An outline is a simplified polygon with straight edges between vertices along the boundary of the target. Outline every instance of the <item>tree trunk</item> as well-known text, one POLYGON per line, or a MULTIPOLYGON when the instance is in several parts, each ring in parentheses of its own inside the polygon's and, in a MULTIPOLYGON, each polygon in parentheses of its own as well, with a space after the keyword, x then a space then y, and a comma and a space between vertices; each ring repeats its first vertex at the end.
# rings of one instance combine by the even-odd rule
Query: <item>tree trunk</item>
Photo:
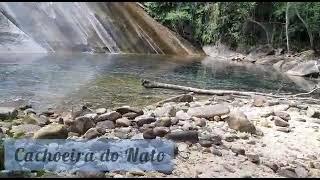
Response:
POLYGON ((213 95, 232 95, 249 96, 253 96, 257 95, 275 98, 286 99, 307 101, 319 103, 320 101, 320 100, 311 98, 300 98, 296 96, 309 95, 319 89, 320 87, 315 87, 312 91, 305 93, 294 94, 288 95, 277 95, 264 93, 256 92, 245 92, 241 91, 225 90, 211 90, 201 89, 184 86, 180 86, 178 85, 155 82, 147 80, 142 80, 142 85, 146 88, 163 88, 168 89, 181 90, 189 92, 193 92, 198 94, 213 95))
POLYGON ((295 4, 295 10, 296 14, 298 17, 302 22, 306 28, 307 32, 309 37, 310 43, 311 48, 314 49, 313 41, 313 37, 308 25, 303 19, 300 15, 296 6, 295 4))
POLYGON ((288 32, 289 20, 289 10, 290 2, 287 2, 286 11, 286 35, 287 45, 287 49, 288 55, 290 53, 289 38, 288 32))

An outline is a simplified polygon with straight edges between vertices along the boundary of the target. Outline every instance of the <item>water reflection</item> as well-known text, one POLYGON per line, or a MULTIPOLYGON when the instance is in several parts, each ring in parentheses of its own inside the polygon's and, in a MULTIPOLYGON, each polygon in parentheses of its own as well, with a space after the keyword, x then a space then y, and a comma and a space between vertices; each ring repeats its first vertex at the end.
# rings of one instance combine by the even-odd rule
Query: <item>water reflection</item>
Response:
POLYGON ((144 78, 164 82, 209 89, 228 89, 271 92, 279 91, 288 92, 298 92, 303 90, 289 79, 276 72, 270 67, 232 64, 208 58, 203 59, 187 57, 164 56, 158 55, 121 55, 101 54, 97 55, 83 54, 49 54, 45 55, 23 54, 0 57, 0 103, 5 104, 20 104, 26 102, 33 104, 36 110, 43 110, 49 107, 64 109, 69 109, 73 106, 87 102, 91 103, 94 107, 112 107, 127 104, 137 106, 141 106, 145 104, 150 104, 168 96, 175 95, 182 92, 159 89, 145 89, 140 84, 140 80, 144 78))

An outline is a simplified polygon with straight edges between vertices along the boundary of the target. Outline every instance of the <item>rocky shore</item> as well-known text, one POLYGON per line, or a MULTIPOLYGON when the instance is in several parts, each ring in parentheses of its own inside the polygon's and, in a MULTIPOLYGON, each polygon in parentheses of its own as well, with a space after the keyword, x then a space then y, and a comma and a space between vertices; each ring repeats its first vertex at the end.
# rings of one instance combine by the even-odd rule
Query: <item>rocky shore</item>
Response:
POLYGON ((126 106, 109 109, 104 108, 94 109, 84 106, 73 112, 57 113, 50 109, 37 115, 30 104, 17 108, 0 107, 0 137, 5 138, 28 138, 45 139, 56 138, 67 139, 82 138, 86 139, 101 138, 128 139, 144 139, 165 138, 174 141, 176 145, 174 163, 174 171, 170 174, 164 174, 157 172, 106 172, 100 173, 78 172, 74 174, 55 174, 48 172, 41 172, 23 173, 2 171, 1 176, 56 177, 148 177, 320 177, 320 153, 316 150, 320 149, 320 136, 319 132, 320 116, 320 106, 316 104, 303 104, 299 102, 281 100, 259 96, 248 98, 236 96, 202 96, 186 94, 178 98, 174 98, 170 101, 159 104, 146 106, 142 109, 126 106))

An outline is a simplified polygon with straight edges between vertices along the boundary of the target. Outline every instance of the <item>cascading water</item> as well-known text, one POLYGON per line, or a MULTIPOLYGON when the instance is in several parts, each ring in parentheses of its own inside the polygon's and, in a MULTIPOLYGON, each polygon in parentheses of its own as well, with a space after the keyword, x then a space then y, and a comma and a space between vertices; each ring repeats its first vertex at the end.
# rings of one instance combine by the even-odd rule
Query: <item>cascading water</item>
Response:
POLYGON ((2 40, 0 46, 0 52, 62 52, 96 52, 119 53, 169 54, 190 55, 202 54, 202 51, 197 49, 180 37, 176 35, 167 28, 156 22, 144 12, 144 10, 135 3, 107 2, 0 2, 1 20, 0 39, 2 40))

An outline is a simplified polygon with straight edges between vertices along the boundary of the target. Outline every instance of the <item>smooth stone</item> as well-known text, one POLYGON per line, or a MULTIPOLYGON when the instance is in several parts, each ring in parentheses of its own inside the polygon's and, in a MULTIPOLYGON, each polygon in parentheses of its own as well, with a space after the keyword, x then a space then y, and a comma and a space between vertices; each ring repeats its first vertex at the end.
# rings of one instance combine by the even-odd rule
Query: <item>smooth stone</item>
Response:
POLYGON ((166 127, 157 127, 153 128, 153 133, 155 136, 164 137, 169 131, 170 130, 166 127))
POLYGON ((277 127, 276 130, 281 132, 288 133, 292 131, 288 128, 286 127, 277 127))
POLYGON ((129 119, 134 119, 139 116, 139 114, 134 112, 129 112, 127 113, 122 115, 122 117, 125 117, 129 119))
POLYGON ((206 119, 204 118, 199 118, 193 117, 193 119, 195 123, 195 125, 201 127, 205 127, 206 125, 206 119))
POLYGON ((103 135, 95 128, 91 128, 82 136, 86 139, 93 139, 97 137, 103 135))
POLYGON ((128 118, 124 117, 123 118, 117 119, 116 122, 116 126, 119 127, 129 127, 131 124, 131 122, 128 118))
POLYGON ((107 120, 105 121, 101 121, 96 124, 97 129, 98 128, 109 129, 114 129, 115 127, 115 125, 113 121, 107 120))
POLYGON ((262 107, 266 105, 267 103, 268 102, 266 97, 262 96, 254 96, 253 102, 253 106, 258 107, 262 107))
POLYGON ((256 133, 256 129, 254 125, 248 120, 246 115, 243 112, 239 111, 232 111, 230 114, 229 119, 228 117, 227 121, 229 128, 242 132, 252 133, 256 133))
POLYGON ((185 112, 181 110, 177 112, 175 116, 177 119, 182 120, 187 120, 191 119, 191 116, 189 115, 185 112))
POLYGON ((175 117, 177 112, 177 110, 174 106, 166 105, 168 106, 159 107, 154 110, 154 115, 157 117, 175 117))
POLYGON ((68 137, 79 137, 79 134, 74 132, 68 132, 68 137))
POLYGON ((0 107, 0 120, 13 119, 17 117, 18 113, 17 109, 12 107, 0 107))
POLYGON ((217 105, 212 105, 197 107, 189 108, 188 112, 187 110, 188 115, 193 116, 200 118, 207 118, 205 119, 213 118, 215 116, 219 116, 227 114, 231 111, 230 110, 228 107, 221 104, 215 104, 217 105))
POLYGON ((157 126, 170 127, 172 123, 171 120, 171 118, 169 117, 161 117, 157 122, 156 124, 157 126))
POLYGON ((156 136, 153 131, 153 129, 148 129, 144 131, 143 134, 143 138, 146 139, 155 139, 156 137, 156 136))
POLYGON ((286 121, 276 116, 274 118, 274 123, 276 126, 283 127, 288 127, 289 125, 290 124, 286 121))
POLYGON ((168 133, 165 137, 170 140, 177 141, 187 141, 192 142, 194 143, 199 141, 198 132, 196 131, 175 131, 177 132, 172 132, 168 133))
POLYGON ((103 114, 107 112, 107 109, 105 108, 99 108, 95 110, 95 113, 99 115, 103 114))
POLYGON ((68 125, 68 130, 73 132, 80 133, 78 134, 82 135, 89 129, 95 126, 93 119, 84 116, 80 116, 73 120, 68 120, 64 121, 64 123, 67 127, 68 125))
POLYGON ((238 147, 236 147, 232 146, 231 149, 231 151, 237 155, 241 154, 239 155, 245 155, 246 153, 245 154, 245 149, 238 147))
POLYGON ((145 114, 144 113, 142 110, 132 107, 128 106, 124 106, 122 107, 117 108, 114 110, 122 115, 130 112, 138 113, 136 114, 141 115, 145 114))
POLYGON ((105 121, 109 120, 110 121, 116 122, 115 121, 118 119, 122 117, 123 116, 119 113, 115 111, 110 111, 112 112, 108 112, 100 115, 95 119, 95 122, 105 121))
POLYGON ((254 162, 252 163, 259 164, 260 162, 260 160, 259 155, 255 154, 249 154, 247 153, 246 155, 249 161, 254 162))
POLYGON ((213 145, 213 141, 209 140, 199 140, 199 144, 203 147, 211 147, 213 145))
POLYGON ((313 60, 308 61, 302 62, 296 65, 291 69, 286 72, 287 74, 295 76, 306 76, 314 74, 319 74, 319 69, 317 65, 317 61, 313 60))
POLYGON ((29 114, 28 116, 34 120, 37 124, 38 125, 42 127, 50 123, 49 118, 43 115, 41 115, 38 117, 37 115, 33 114, 29 114))
POLYGON ((136 122, 138 126, 143 126, 145 124, 149 124, 156 121, 157 120, 153 117, 149 115, 142 115, 137 117, 133 120, 136 122))
POLYGON ((306 122, 306 119, 300 118, 296 118, 295 121, 304 122, 306 122))
POLYGON ((277 116, 286 121, 289 121, 291 118, 289 114, 285 112, 281 111, 277 112, 274 112, 274 115, 277 116))
POLYGON ((219 116, 215 116, 214 115, 213 120, 219 122, 217 121, 221 121, 222 118, 219 116))
POLYGON ((52 123, 52 124, 47 125, 44 127, 43 127, 36 132, 34 134, 33 138, 36 139, 66 139, 68 136, 68 131, 66 127, 64 125, 56 123, 52 123))
POLYGON ((217 156, 220 156, 221 158, 222 154, 221 151, 218 150, 214 148, 211 150, 212 154, 213 154, 217 156))

